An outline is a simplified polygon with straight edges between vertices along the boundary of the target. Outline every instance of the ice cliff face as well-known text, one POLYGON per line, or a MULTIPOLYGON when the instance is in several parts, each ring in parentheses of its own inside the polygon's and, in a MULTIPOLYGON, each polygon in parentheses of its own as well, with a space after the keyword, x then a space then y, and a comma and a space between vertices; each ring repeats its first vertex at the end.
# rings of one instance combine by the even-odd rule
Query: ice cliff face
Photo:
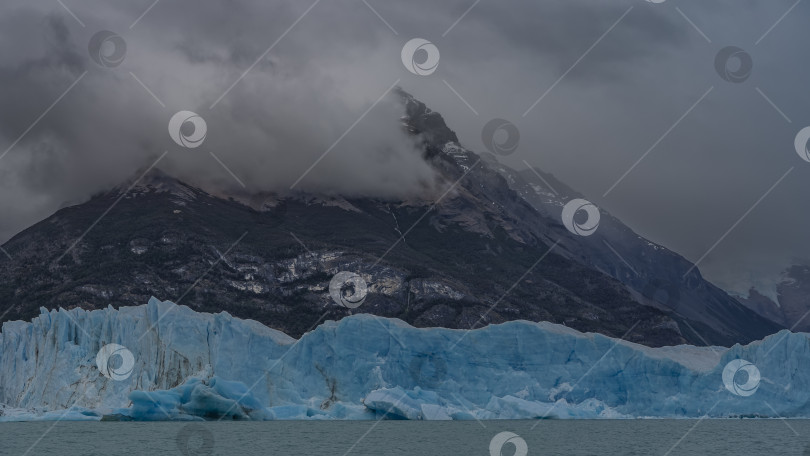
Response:
POLYGON ((56 419, 68 408, 66 419, 100 419, 102 415, 139 419, 253 419, 328 418, 371 419, 381 416, 415 419, 448 419, 644 417, 755 416, 810 417, 810 343, 807 335, 782 332, 762 341, 729 349, 689 346, 650 348, 594 334, 583 334, 560 325, 517 321, 470 331, 414 328, 398 320, 362 315, 325 323, 296 340, 253 321, 234 318, 227 313, 205 314, 153 298, 146 306, 99 310, 43 311, 33 322, 5 322, 0 333, 0 419, 56 419), (132 353, 133 365, 110 365, 118 381, 100 371, 96 361, 100 348, 116 343, 132 353), (734 359, 748 360, 762 377, 758 384, 751 368, 739 370, 740 362, 724 385, 723 369, 734 359))

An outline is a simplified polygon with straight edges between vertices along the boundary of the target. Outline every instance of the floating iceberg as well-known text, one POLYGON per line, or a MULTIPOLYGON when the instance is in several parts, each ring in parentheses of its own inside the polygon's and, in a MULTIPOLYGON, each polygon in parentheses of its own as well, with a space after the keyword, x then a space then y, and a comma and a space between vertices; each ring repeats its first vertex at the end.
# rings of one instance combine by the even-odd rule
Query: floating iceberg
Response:
POLYGON ((584 334, 556 324, 516 321, 471 331, 414 328, 401 321, 362 314, 327 322, 297 340, 254 321, 237 319, 226 313, 206 314, 152 298, 146 306, 86 311, 79 309, 45 311, 30 322, 5 322, 0 333, 0 420, 73 419, 196 420, 205 419, 374 419, 378 418, 438 420, 560 418, 713 417, 810 417, 810 340, 807 335, 782 332, 746 346, 728 348, 687 346, 651 348, 595 334, 584 334), (107 367, 99 359, 124 350, 132 355, 119 358, 132 365, 107 367))

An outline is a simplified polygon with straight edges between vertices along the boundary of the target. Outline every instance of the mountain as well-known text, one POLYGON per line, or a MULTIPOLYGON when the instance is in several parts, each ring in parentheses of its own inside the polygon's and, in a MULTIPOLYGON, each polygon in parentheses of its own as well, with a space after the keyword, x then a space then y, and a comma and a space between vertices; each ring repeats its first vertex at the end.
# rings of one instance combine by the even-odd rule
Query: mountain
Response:
POLYGON ((757 288, 752 287, 747 297, 739 298, 742 303, 764 317, 793 330, 806 332, 810 331, 810 263, 803 261, 792 265, 783 271, 779 282, 774 285, 775 293, 760 292, 757 288))
POLYGON ((2 320, 29 319, 38 314, 40 306, 93 309, 139 305, 154 296, 175 301, 202 312, 226 311, 241 318, 250 318, 297 338, 324 319, 336 320, 357 312, 401 319, 417 327, 471 328, 518 319, 559 323, 584 332, 595 332, 652 346, 683 344, 730 344, 755 340, 778 331, 780 326, 756 314, 703 279, 697 270, 678 280, 690 266, 686 260, 639 237, 604 211, 598 233, 588 238, 571 234, 560 221, 560 205, 576 193, 554 181, 563 193, 549 198, 522 175, 499 164, 492 157, 467 151, 440 115, 400 90, 406 113, 402 126, 423 140, 424 156, 446 183, 444 191, 432 200, 387 201, 375 198, 296 193, 257 195, 215 195, 154 171, 137 181, 62 210, 15 236, 3 246, 13 259, 0 263, 0 300, 10 307, 2 320), (352 310, 334 303, 327 292, 331 278, 341 270, 360 274, 368 284, 368 295, 361 307, 352 310))
POLYGON ((584 334, 561 325, 520 321, 492 325, 469 332, 440 328, 418 329, 397 320, 361 314, 325 323, 296 340, 253 321, 239 319, 225 313, 207 314, 153 299, 146 305, 118 309, 41 311, 31 322, 8 322, 3 325, 0 346, 0 421, 50 419, 225 420, 308 419, 381 419, 443 420, 560 418, 707 417, 752 417, 789 418, 810 416, 810 348, 807 334, 793 334, 785 331, 749 345, 724 348, 687 346, 652 348, 595 334, 584 334), (114 353, 120 354, 121 362, 111 361, 114 353))
MULTIPOLYGON (((591 236, 583 237, 561 231, 561 244, 572 259, 612 277, 625 285, 638 301, 663 310, 672 310, 692 321, 698 322, 706 327, 693 326, 687 322, 680 330, 705 343, 726 343, 746 340, 746 335, 756 334, 761 338, 784 327, 782 323, 768 318, 768 323, 741 304, 737 298, 702 278, 700 272, 690 261, 660 245, 643 238, 607 211, 602 209, 599 226, 591 236), (723 340, 708 336, 706 326, 730 337, 723 340)), ((584 197, 551 175, 535 168, 518 171, 491 161, 493 167, 505 177, 513 189, 539 212, 551 220, 561 220, 562 207, 570 200, 584 197)))

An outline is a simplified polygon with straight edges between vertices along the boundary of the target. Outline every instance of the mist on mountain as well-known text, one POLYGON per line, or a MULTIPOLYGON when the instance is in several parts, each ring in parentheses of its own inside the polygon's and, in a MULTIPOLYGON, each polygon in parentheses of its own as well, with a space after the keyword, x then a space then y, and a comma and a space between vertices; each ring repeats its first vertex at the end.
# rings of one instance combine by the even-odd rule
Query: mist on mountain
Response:
POLYGON ((304 16, 310 4, 248 0, 207 3, 162 2, 134 25, 145 6, 135 2, 68 5, 84 23, 80 24, 57 3, 12 1, 0 5, 0 138, 7 152, 0 162, 0 242, 63 207, 87 201, 90 196, 113 188, 169 151, 157 166, 182 180, 215 192, 226 189, 258 192, 291 187, 326 151, 332 149, 295 187, 301 190, 394 198, 435 196, 435 176, 400 130, 398 107, 382 94, 398 83, 450 119, 464 147, 479 152, 481 127, 494 117, 510 119, 522 131, 519 152, 503 159, 515 169, 529 163, 552 173, 649 239, 696 261, 792 166, 796 169, 700 263, 701 271, 714 282, 740 294, 778 277, 794 256, 810 257, 810 217, 795 209, 808 189, 805 168, 790 146, 797 130, 808 122, 803 114, 810 92, 803 90, 807 63, 803 56, 802 4, 772 31, 768 29, 787 9, 778 2, 692 1, 678 7, 706 34, 707 40, 670 3, 592 1, 481 3, 454 24, 470 5, 466 0, 371 3, 387 25, 360 1, 319 2, 304 16), (437 73, 428 78, 404 71, 399 58, 403 44, 413 36, 432 40, 443 53, 437 73), (181 109, 197 112, 210 128, 204 145, 192 150, 179 148, 165 131, 169 118, 181 109), (755 71, 745 84, 731 84, 717 76, 713 61, 719 49, 734 43, 753 57, 755 71), (124 62, 116 68, 102 68, 89 58, 87 44, 100 29, 119 33, 129 46, 124 62), (654 149, 609 196, 602 194, 655 143, 654 149), (669 133, 661 138, 697 99, 713 86, 711 93, 669 133), (75 82, 75 86, 25 135, 24 131, 75 82), (624 19, 583 57, 584 53, 625 13, 624 19), (553 86, 542 102, 526 110, 553 86))

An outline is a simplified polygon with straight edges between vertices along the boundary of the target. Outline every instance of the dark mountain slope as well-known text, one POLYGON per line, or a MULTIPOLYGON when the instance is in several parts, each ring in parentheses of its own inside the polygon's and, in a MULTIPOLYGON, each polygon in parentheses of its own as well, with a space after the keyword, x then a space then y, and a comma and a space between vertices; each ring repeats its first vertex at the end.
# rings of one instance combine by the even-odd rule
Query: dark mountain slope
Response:
MULTIPOLYGON (((430 201, 389 202, 370 198, 343 198, 301 194, 219 198, 155 172, 149 174, 82 238, 82 234, 122 195, 120 188, 59 212, 17 235, 4 246, 14 259, 0 262, 0 301, 11 308, 3 320, 31 318, 40 306, 93 308, 142 304, 151 296, 177 301, 201 311, 226 311, 239 317, 252 318, 297 337, 321 319, 337 319, 356 311, 400 318, 414 325, 465 328, 516 319, 562 323, 582 331, 593 331, 654 346, 707 341, 719 344, 749 341, 775 331, 777 327, 731 300, 722 302, 743 316, 716 326, 701 314, 690 315, 654 303, 621 278, 621 266, 578 237, 569 234, 555 216, 537 210, 511 187, 498 165, 460 147, 440 116, 402 92, 407 108, 406 128, 424 138, 425 156, 452 188, 436 206, 430 201), (327 292, 331 276, 343 270, 360 273, 370 285, 368 299, 353 312, 332 302, 327 292)), ((711 287, 697 275, 693 288, 711 287)), ((712 315, 716 303, 706 301, 703 311, 712 315)), ((655 281, 657 272, 644 270, 655 281)))
MULTIPOLYGON (((761 337, 777 331, 783 327, 766 320, 741 304, 739 300, 704 279, 690 261, 662 246, 643 238, 606 211, 602 210, 599 228, 592 236, 580 237, 560 229, 563 240, 560 245, 569 253, 571 258, 589 267, 594 268, 624 283, 639 301, 664 309, 674 310, 680 315, 702 323, 724 333, 738 337, 746 335, 757 335, 761 337)), ((503 174, 518 193, 536 209, 551 220, 560 220, 562 208, 568 200, 584 197, 550 175, 537 169, 518 172, 499 164, 493 164, 494 168, 503 174)), ((694 332, 692 327, 686 331, 694 332)))

